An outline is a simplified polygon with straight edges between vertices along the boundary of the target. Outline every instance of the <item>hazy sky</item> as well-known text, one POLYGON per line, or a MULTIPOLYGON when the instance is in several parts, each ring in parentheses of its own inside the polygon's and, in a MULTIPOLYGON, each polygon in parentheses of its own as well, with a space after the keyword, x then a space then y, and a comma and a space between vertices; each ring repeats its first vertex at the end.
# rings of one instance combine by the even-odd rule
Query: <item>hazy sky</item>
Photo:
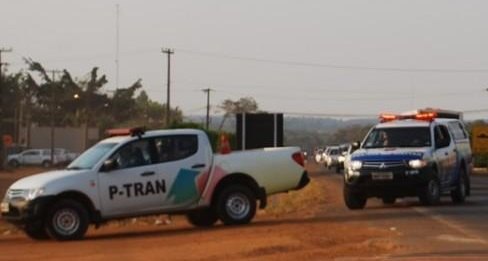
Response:
MULTIPOLYGON (((236 99, 246 96, 253 96, 263 110, 282 112, 322 114, 376 114, 380 112, 398 112, 426 106, 468 111, 488 108, 488 1, 459 0, 353 1, 341 0, 299 1, 269 0, 221 1, 110 1, 94 0, 72 1, 63 0, 25 1, 21 0, 11 1, 0 0, 0 47, 12 47, 15 52, 3 54, 3 60, 10 63, 9 71, 17 71, 25 67, 21 57, 28 57, 41 62, 47 69, 67 69, 76 77, 84 77, 95 65, 110 79, 106 89, 115 89, 116 3, 120 5, 120 87, 125 87, 142 77, 144 88, 153 100, 166 102, 166 58, 161 52, 161 47, 175 48, 175 53, 172 57, 172 106, 178 106, 186 114, 204 114, 206 98, 201 89, 212 88, 211 104, 215 106, 227 98, 236 99)), ((470 116, 488 118, 488 111, 470 116)))

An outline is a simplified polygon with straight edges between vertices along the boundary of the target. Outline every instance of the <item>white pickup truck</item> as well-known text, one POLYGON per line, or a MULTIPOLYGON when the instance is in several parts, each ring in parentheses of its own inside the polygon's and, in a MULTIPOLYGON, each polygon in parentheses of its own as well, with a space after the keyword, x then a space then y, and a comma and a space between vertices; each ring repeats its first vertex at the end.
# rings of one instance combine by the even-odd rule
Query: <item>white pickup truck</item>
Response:
POLYGON ((2 218, 20 227, 33 239, 53 238, 59 240, 74 240, 82 238, 90 224, 99 225, 107 220, 153 214, 186 214, 189 222, 197 226, 211 226, 219 220, 228 225, 249 223, 255 215, 258 201, 260 208, 265 208, 268 195, 304 188, 310 180, 304 168, 303 156, 299 147, 269 148, 239 152, 223 155, 214 155, 207 136, 203 131, 190 129, 149 131, 145 132, 139 129, 131 129, 129 135, 106 138, 82 154, 65 169, 38 174, 20 179, 9 188, 1 204, 2 218))

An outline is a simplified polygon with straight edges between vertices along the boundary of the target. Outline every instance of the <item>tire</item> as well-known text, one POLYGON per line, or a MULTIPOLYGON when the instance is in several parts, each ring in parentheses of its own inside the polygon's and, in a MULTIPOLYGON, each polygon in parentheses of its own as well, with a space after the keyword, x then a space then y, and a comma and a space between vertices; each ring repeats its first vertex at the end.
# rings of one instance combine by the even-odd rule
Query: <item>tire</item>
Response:
POLYGON ((455 189, 451 191, 451 198, 454 203, 461 203, 465 202, 466 197, 467 193, 467 187, 468 189, 466 174, 465 175, 465 170, 461 167, 459 174, 460 175, 455 189))
POLYGON ((38 222, 27 223, 24 227, 23 229, 26 235, 32 239, 37 240, 44 240, 49 239, 49 237, 45 229, 44 225, 42 221, 38 221, 38 222))
POLYGON ((16 160, 10 160, 8 163, 9 166, 15 168, 19 167, 20 165, 20 163, 16 160))
POLYGON ((214 225, 218 220, 218 216, 212 208, 208 208, 206 209, 196 210, 196 211, 189 213, 186 215, 188 222, 197 227, 210 227, 214 225))
POLYGON ((89 221, 89 216, 87 211, 84 206, 76 201, 69 199, 63 199, 56 202, 48 211, 45 222, 46 229, 49 235, 53 238, 60 241, 73 240, 77 240, 82 239, 88 229, 89 221))
POLYGON ((394 197, 383 197, 382 200, 383 204, 387 205, 391 205, 395 203, 396 202, 396 198, 394 197))
POLYGON ((360 193, 355 193, 344 187, 343 191, 344 201, 346 206, 351 210, 355 210, 364 209, 365 206, 367 202, 367 198, 364 194, 360 193))
POLYGON ((256 198, 252 190, 246 186, 242 185, 234 184, 236 185, 230 185, 222 190, 219 194, 215 208, 217 215, 222 222, 226 225, 235 225, 246 224, 250 222, 254 217, 256 213, 256 198))
POLYGON ((52 165, 50 161, 47 160, 42 162, 42 167, 47 168, 52 166, 50 165, 52 165))
POLYGON ((440 200, 441 191, 440 184, 437 178, 434 177, 429 180, 428 185, 420 189, 419 198, 420 202, 424 205, 430 206, 439 204, 440 200))

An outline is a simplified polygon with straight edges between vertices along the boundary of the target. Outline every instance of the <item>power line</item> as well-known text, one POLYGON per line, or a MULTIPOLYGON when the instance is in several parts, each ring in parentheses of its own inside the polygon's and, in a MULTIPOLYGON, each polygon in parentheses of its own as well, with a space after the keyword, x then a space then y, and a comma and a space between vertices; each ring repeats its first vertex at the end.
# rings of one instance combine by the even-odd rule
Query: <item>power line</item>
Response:
POLYGON ((178 49, 179 52, 204 56, 227 59, 249 61, 251 62, 268 63, 284 65, 300 66, 311 67, 335 69, 346 70, 378 71, 402 72, 419 73, 470 73, 488 73, 488 69, 456 69, 434 68, 412 68, 390 67, 375 67, 351 65, 340 65, 330 64, 314 63, 297 61, 281 60, 258 58, 254 57, 238 56, 215 53, 211 52, 207 52, 197 51, 186 49, 178 49))

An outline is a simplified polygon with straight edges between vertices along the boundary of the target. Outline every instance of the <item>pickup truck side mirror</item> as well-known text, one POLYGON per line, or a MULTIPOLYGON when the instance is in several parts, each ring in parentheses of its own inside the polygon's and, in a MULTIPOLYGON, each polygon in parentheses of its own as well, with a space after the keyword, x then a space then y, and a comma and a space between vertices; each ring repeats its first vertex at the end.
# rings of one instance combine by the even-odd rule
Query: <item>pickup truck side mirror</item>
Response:
POLYGON ((109 172, 117 168, 118 165, 116 160, 112 159, 109 159, 105 161, 104 162, 101 169, 102 172, 109 172))

